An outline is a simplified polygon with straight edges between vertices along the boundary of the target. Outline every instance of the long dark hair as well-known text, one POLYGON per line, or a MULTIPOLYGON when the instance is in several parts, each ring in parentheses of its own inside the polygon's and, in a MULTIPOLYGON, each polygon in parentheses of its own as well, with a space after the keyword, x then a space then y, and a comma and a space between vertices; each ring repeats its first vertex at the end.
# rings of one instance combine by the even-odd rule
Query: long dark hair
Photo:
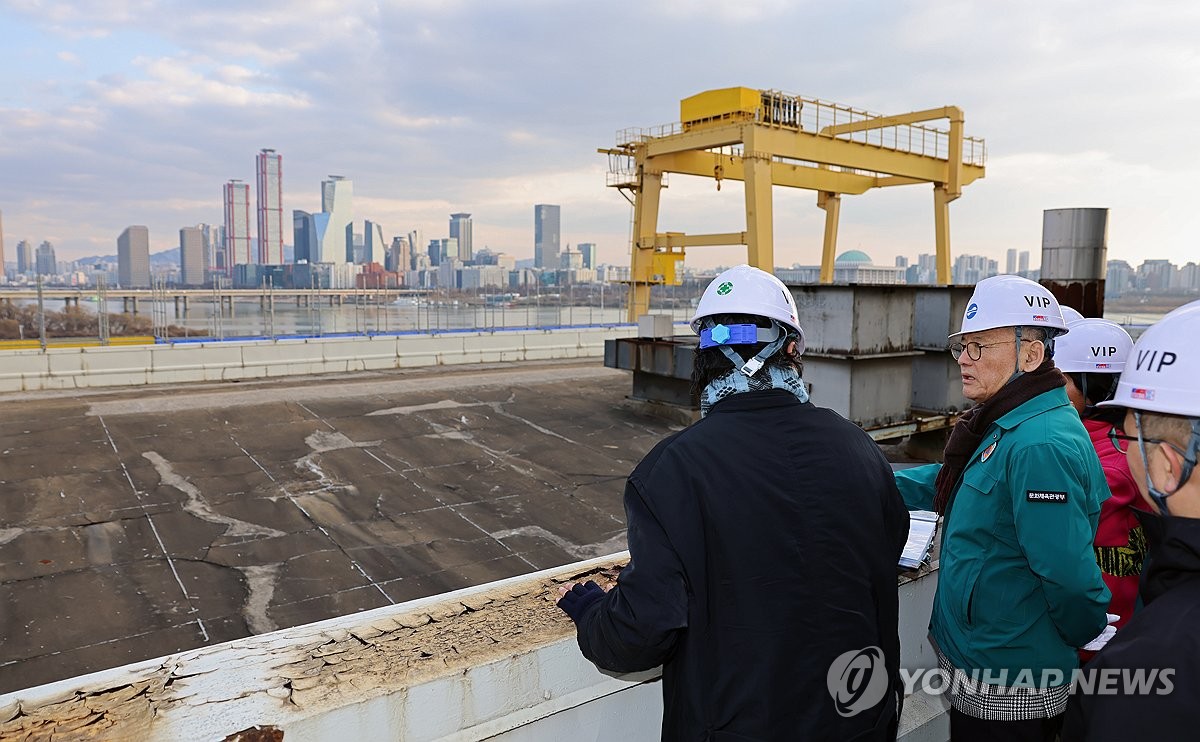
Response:
MULTIPOLYGON (((728 374, 732 368, 730 361, 718 347, 713 347, 702 350, 697 349, 695 353, 691 381, 691 393, 694 400, 698 400, 705 387, 715 379, 728 374)), ((773 366, 783 368, 790 366, 802 374, 803 366, 800 355, 796 350, 789 350, 790 343, 785 342, 785 346, 767 360, 764 368, 773 366)), ((754 324, 759 327, 770 328, 773 320, 761 316, 741 314, 722 314, 711 317, 715 322, 726 325, 741 324, 754 324)), ((744 360, 750 360, 769 343, 757 343, 753 345, 743 345, 729 346, 744 360)), ((786 327, 789 341, 797 339, 795 332, 786 327)))

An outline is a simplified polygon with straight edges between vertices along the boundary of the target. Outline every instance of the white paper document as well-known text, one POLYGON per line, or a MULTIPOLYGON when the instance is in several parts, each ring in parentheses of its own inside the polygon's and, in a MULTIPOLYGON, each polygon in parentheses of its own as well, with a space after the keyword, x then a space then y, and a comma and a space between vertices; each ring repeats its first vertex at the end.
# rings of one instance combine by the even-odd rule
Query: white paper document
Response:
POLYGON ((911 511, 908 538, 899 560, 899 566, 904 569, 916 569, 924 560, 929 553, 936 530, 938 514, 930 511, 911 511))

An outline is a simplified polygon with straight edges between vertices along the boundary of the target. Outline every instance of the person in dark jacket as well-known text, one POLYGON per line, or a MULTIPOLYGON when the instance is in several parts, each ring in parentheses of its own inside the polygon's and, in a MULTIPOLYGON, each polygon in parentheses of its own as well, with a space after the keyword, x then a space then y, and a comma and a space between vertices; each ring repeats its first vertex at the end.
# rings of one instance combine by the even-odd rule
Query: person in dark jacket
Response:
POLYGON ((692 324, 701 337, 692 382, 700 397, 702 420, 659 443, 628 477, 625 493, 630 561, 607 594, 593 583, 571 587, 559 604, 577 624, 579 647, 601 669, 623 674, 663 666, 663 740, 894 740, 900 704, 897 563, 907 535, 908 517, 887 462, 869 435, 834 412, 811 405, 800 371, 804 339, 790 291, 775 277, 746 265, 722 273, 705 291, 692 324))
POLYGON ((1140 596, 1144 606, 1084 669, 1069 702, 1063 732, 1063 741, 1085 740, 1196 739, 1200 732, 1200 622, 1200 474, 1195 473, 1200 450, 1200 302, 1194 302, 1167 315, 1139 338, 1122 373, 1114 399, 1101 405, 1127 408, 1122 433, 1114 433, 1114 442, 1126 451, 1130 469, 1146 504, 1162 517, 1146 567, 1140 596))

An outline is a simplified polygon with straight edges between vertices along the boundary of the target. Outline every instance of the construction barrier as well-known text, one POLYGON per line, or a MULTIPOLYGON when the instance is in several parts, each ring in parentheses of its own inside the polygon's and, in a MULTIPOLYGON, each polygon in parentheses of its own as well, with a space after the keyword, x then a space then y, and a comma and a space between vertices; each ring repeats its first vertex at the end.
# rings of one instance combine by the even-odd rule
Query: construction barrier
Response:
POLYGON ((459 331, 447 333, 332 337, 242 341, 195 341, 103 347, 59 347, 0 350, 0 392, 106 387, 167 383, 226 381, 284 376, 407 368, 427 366, 594 357, 603 357, 605 339, 634 336, 638 329, 633 325, 490 331, 459 331))

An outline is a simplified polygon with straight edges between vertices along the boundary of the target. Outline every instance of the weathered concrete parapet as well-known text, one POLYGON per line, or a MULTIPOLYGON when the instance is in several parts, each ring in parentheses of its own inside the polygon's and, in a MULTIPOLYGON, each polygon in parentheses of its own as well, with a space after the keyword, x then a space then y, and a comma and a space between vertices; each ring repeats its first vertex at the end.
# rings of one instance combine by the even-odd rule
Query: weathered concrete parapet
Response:
MULTIPOLYGON (((470 740, 499 739, 511 742, 578 737, 579 730, 603 730, 603 739, 658 740, 662 709, 657 670, 618 677, 600 672, 579 653, 571 621, 555 607, 558 585, 589 578, 610 585, 629 556, 626 552, 415 601, 173 655, 0 696, 0 739, 117 740, 157 742, 222 739, 308 741, 336 739, 470 740)), ((936 568, 899 579, 903 668, 933 668, 935 660, 924 635, 937 576, 936 568)), ((944 739, 948 721, 937 699, 913 698, 900 725, 903 739, 944 739)))
POLYGON ((280 729, 287 740, 360 739, 438 739, 456 733, 459 739, 484 739, 504 729, 561 710, 564 696, 580 704, 656 676, 654 672, 618 679, 601 674, 575 649, 573 624, 556 606, 558 584, 583 578, 610 584, 628 554, 621 554, 375 610, 190 651, 0 696, 0 739, 216 740, 256 726, 280 729))

